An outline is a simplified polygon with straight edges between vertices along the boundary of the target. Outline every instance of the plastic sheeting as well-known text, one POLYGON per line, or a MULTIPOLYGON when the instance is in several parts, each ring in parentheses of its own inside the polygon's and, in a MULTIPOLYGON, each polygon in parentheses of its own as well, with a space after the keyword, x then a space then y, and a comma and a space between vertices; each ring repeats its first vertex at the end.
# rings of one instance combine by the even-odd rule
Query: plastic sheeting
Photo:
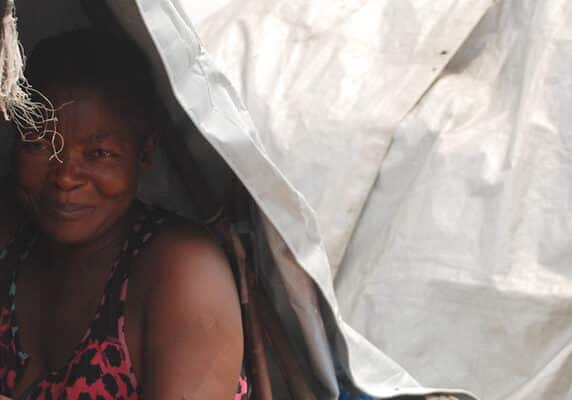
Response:
MULTIPOLYGON (((292 187, 270 156, 247 110, 227 79, 214 65, 200 42, 191 25, 188 5, 176 0, 148 0, 126 1, 109 0, 107 4, 118 22, 146 53, 154 69, 156 81, 173 122, 189 153, 208 166, 210 175, 220 160, 216 155, 204 156, 214 148, 248 189, 260 208, 258 245, 268 244, 271 258, 267 259, 268 276, 277 278, 279 284, 273 287, 283 295, 279 300, 292 310, 289 329, 296 328, 306 350, 307 366, 318 383, 314 387, 320 400, 336 400, 339 394, 338 378, 346 377, 365 392, 387 398, 413 394, 417 395, 455 393, 459 399, 470 399, 470 394, 423 388, 405 370, 359 335, 342 320, 335 297, 331 270, 313 212, 302 195, 292 187), (201 133, 208 142, 202 141, 197 133, 201 133)), ((28 49, 45 35, 91 24, 76 0, 63 0, 47 3, 19 0, 17 5, 22 37, 28 49)), ((142 187, 142 192, 169 204, 182 212, 193 212, 185 209, 189 199, 175 179, 177 171, 168 171, 167 162, 155 163, 149 182, 142 187)), ((164 155, 158 154, 159 162, 164 155)), ((96 7, 97 3, 86 3, 96 7)), ((105 25, 110 21, 99 21, 105 25)))
POLYGON ((572 399, 572 212, 572 113, 572 3, 565 0, 430 1, 416 0, 292 1, 236 0, 201 24, 200 31, 210 52, 241 93, 261 134, 257 139, 278 168, 307 199, 316 212, 335 277, 336 294, 345 320, 425 384, 462 386, 489 400, 572 399))
MULTIPOLYGON (((412 394, 446 393, 446 390, 423 388, 402 368, 366 341, 341 319, 334 293, 331 272, 312 211, 305 200, 289 183, 269 156, 247 110, 227 79, 214 66, 192 28, 189 16, 178 1, 141 0, 136 2, 108 2, 110 7, 123 26, 148 54, 163 90, 164 99, 175 121, 190 119, 249 190, 264 215, 263 224, 275 263, 285 288, 287 297, 299 324, 312 369, 322 387, 321 399, 336 399, 339 393, 336 362, 353 383, 370 394, 386 398, 412 394)), ((453 392, 460 398, 470 398, 468 394, 453 392)))

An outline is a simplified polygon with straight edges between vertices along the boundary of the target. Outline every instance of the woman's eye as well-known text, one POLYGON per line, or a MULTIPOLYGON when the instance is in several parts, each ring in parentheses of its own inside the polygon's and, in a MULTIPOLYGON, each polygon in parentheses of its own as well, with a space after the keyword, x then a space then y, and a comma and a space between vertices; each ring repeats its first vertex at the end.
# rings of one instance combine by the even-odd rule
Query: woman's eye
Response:
POLYGON ((22 142, 22 145, 25 150, 32 152, 41 152, 45 151, 49 149, 49 145, 46 141, 42 140, 35 140, 31 141, 28 141, 22 142))
POLYGON ((111 152, 107 150, 103 149, 95 149, 91 151, 90 156, 94 158, 108 158, 113 156, 114 154, 111 152))

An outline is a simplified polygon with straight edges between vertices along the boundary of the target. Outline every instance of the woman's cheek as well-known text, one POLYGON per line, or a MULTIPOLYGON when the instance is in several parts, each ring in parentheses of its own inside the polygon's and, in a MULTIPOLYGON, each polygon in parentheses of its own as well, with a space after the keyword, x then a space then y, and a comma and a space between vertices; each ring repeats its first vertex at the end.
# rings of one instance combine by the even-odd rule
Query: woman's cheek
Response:
POLYGON ((49 160, 41 159, 36 155, 31 155, 20 151, 16 153, 14 169, 15 169, 15 177, 17 188, 17 195, 23 207, 33 213, 37 211, 43 189, 47 183, 48 165, 49 160))
POLYGON ((30 195, 36 195, 40 193, 45 185, 47 180, 48 168, 49 160, 46 160, 45 157, 40 157, 33 155, 23 154, 22 152, 18 152, 15 159, 16 161, 15 169, 16 181, 19 187, 30 195))
POLYGON ((100 195, 109 199, 118 199, 135 196, 137 185, 137 177, 134 168, 128 167, 130 168, 121 168, 101 169, 97 171, 92 171, 92 179, 100 195))

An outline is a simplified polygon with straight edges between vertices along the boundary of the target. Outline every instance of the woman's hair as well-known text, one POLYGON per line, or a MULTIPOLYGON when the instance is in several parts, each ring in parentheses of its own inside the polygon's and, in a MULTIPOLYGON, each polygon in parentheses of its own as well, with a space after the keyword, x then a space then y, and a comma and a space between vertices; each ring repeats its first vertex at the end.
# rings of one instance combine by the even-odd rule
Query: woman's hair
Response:
POLYGON ((41 92, 49 85, 84 86, 96 89, 102 93, 113 109, 121 115, 127 118, 136 131, 146 136, 153 129, 155 116, 158 106, 156 93, 153 85, 149 66, 145 57, 135 44, 127 40, 102 31, 91 29, 85 29, 68 32, 40 41, 34 49, 27 63, 26 75, 33 88, 41 92))

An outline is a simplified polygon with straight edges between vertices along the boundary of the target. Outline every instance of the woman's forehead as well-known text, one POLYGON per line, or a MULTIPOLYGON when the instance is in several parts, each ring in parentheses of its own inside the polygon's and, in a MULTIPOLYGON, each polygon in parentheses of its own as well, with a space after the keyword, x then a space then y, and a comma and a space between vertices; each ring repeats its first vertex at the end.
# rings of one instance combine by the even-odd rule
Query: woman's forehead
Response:
POLYGON ((57 111, 65 109, 68 105, 85 103, 94 105, 104 101, 104 96, 102 90, 92 85, 75 84, 67 83, 51 83, 46 86, 42 92, 52 104, 50 105, 57 111))
POLYGON ((46 87, 45 94, 51 102, 57 119, 56 130, 64 136, 88 136, 94 140, 100 141, 115 136, 125 136, 132 133, 127 120, 120 113, 115 112, 108 98, 99 89, 87 86, 67 85, 54 85, 46 87))

